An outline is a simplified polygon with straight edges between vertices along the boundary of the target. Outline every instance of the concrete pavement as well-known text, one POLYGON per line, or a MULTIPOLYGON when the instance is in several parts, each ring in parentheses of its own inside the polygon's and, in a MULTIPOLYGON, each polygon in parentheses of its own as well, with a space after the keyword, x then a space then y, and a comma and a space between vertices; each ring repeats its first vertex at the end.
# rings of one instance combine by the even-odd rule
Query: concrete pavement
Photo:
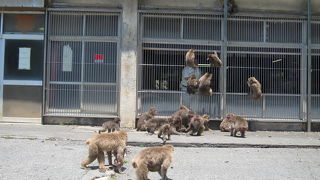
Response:
MULTIPOLYGON (((246 147, 265 147, 280 148, 287 147, 291 148, 293 147, 320 148, 320 132, 290 132, 268 131, 247 132, 246 138, 237 138, 229 136, 229 132, 221 132, 217 130, 211 130, 205 132, 203 136, 187 136, 183 135, 177 136, 172 136, 172 140, 167 142, 176 146, 185 147, 246 147)), ((61 140, 65 140, 84 141, 88 138, 96 134, 100 127, 81 126, 49 125, 21 124, 0 123, 0 137, 28 138, 47 139, 51 138, 61 140)), ((128 132, 128 145, 144 146, 160 144, 161 140, 155 135, 150 135, 145 132, 138 132, 133 129, 126 129, 128 132)))

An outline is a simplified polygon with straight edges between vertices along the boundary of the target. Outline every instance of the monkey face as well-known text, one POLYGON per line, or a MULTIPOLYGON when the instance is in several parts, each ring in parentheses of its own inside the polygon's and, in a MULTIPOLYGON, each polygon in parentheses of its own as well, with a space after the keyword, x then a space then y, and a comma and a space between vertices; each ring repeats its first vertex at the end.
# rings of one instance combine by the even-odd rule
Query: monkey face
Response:
POLYGON ((157 114, 157 110, 153 107, 149 109, 149 113, 152 115, 156 115, 157 114))
POLYGON ((233 113, 228 113, 226 117, 229 121, 234 115, 233 113))
POLYGON ((121 122, 120 118, 116 118, 113 120, 117 123, 120 123, 121 122))

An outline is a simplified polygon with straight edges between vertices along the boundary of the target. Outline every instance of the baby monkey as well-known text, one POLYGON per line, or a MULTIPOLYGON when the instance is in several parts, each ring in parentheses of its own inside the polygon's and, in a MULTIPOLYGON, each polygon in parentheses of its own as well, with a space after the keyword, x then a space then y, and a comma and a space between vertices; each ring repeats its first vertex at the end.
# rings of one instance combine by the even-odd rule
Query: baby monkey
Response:
POLYGON ((107 121, 102 124, 102 128, 103 129, 99 130, 99 135, 102 132, 106 132, 104 131, 108 130, 108 133, 113 132, 116 130, 119 131, 120 129, 120 122, 121 122, 120 118, 117 117, 112 120, 108 121, 107 121))
POLYGON ((245 137, 245 133, 248 129, 248 125, 247 121, 243 118, 244 117, 238 116, 231 114, 230 117, 231 115, 230 123, 231 121, 230 129, 230 133, 231 131, 230 135, 235 137, 237 136, 237 132, 240 132, 241 133, 241 137, 245 137))
POLYGON ((159 129, 158 134, 158 138, 162 139, 163 143, 164 144, 165 144, 167 140, 171 140, 170 137, 172 135, 180 135, 180 133, 176 131, 176 130, 175 126, 169 124, 166 124, 162 125, 159 129))

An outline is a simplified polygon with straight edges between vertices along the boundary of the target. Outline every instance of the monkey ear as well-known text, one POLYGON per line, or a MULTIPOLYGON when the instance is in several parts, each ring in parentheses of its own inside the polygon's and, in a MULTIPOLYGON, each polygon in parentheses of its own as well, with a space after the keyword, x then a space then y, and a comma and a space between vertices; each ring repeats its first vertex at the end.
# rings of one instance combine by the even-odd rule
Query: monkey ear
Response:
POLYGON ((213 54, 218 55, 216 51, 213 52, 215 53, 213 54))

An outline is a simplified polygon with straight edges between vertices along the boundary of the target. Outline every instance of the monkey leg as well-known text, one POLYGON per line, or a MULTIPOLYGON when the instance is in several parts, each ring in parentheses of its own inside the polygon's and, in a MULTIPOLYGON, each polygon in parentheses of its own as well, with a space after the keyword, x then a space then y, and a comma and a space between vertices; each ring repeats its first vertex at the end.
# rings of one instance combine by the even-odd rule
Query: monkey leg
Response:
POLYGON ((234 129, 232 127, 230 131, 230 136, 233 136, 233 133, 234 129))
POLYGON ((200 127, 197 133, 197 136, 201 136, 205 128, 204 127, 200 127))
POLYGON ((99 130, 99 135, 101 132, 105 132, 106 130, 106 128, 102 128, 104 129, 99 130))
POLYGON ((142 163, 143 164, 141 164, 137 167, 136 172, 137 180, 148 180, 147 174, 148 176, 148 170, 147 165, 146 165, 142 163))
POLYGON ((98 147, 94 144, 90 144, 89 147, 89 154, 88 156, 81 164, 82 167, 86 167, 87 165, 91 163, 97 158, 98 154, 98 147))
POLYGON ((168 136, 167 140, 171 140, 171 135, 169 133, 168 136))
POLYGON ((102 169, 106 169, 105 162, 105 156, 103 151, 99 150, 98 153, 98 158, 99 168, 102 169))
POLYGON ((239 132, 235 129, 234 128, 233 136, 236 137, 237 136, 237 132, 239 132))
POLYGON ((112 165, 112 153, 113 152, 109 151, 107 153, 108 158, 108 162, 111 167, 112 165))
POLYGON ((245 131, 241 131, 241 137, 245 137, 245 131))
POLYGON ((164 161, 161 166, 161 169, 159 174, 161 175, 162 180, 167 180, 168 179, 166 175, 167 174, 167 170, 170 166, 171 162, 169 159, 168 159, 164 160, 164 161))

